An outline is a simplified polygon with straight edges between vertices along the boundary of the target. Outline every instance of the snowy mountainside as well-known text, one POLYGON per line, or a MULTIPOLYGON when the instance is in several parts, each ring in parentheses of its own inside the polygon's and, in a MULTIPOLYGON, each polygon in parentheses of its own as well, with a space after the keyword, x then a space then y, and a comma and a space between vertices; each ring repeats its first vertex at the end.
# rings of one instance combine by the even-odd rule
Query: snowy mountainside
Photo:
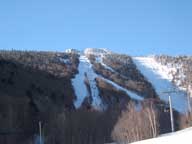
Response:
MULTIPOLYGON (((191 72, 191 67, 190 58, 168 58, 156 59, 159 57, 131 57, 127 55, 114 53, 105 49, 93 49, 89 48, 82 52, 74 49, 70 49, 65 52, 48 52, 26 51, 10 51, 0 50, 0 105, 1 109, 0 116, 0 127, 7 129, 12 128, 9 130, 21 129, 26 135, 16 137, 14 136, 9 138, 17 143, 18 138, 21 139, 32 138, 36 132, 33 125, 37 126, 40 118, 46 123, 46 129, 50 129, 49 135, 51 139, 58 140, 62 143, 71 143, 71 138, 74 137, 73 143, 91 143, 90 139, 96 143, 107 143, 112 142, 111 133, 121 115, 121 112, 125 110, 127 105, 130 101, 135 102, 137 110, 142 110, 142 105, 154 104, 160 115, 159 121, 160 133, 165 133, 170 131, 170 119, 167 104, 167 95, 162 94, 163 91, 175 90, 180 93, 172 93, 173 106, 178 112, 174 111, 175 125, 175 129, 180 129, 180 125, 184 127, 188 125, 188 121, 185 125, 185 118, 183 113, 186 112, 187 107, 186 98, 186 93, 173 81, 175 76, 179 73, 186 75, 177 78, 182 79, 181 84, 190 84, 191 72), (184 66, 176 63, 183 63, 184 59, 184 66), (29 134, 27 130, 32 130, 29 134)), ((0 139, 4 142, 4 135, 0 139)))
MULTIPOLYGON (((83 53, 80 53, 78 70, 79 72, 72 80, 73 87, 77 98, 74 103, 76 108, 80 108, 83 104, 87 104, 97 109, 101 106, 103 106, 99 109, 103 109, 107 107, 103 102, 103 96, 100 92, 100 84, 95 80, 99 79, 109 84, 116 89, 126 93, 128 97, 134 100, 139 101, 148 98, 160 98, 163 102, 168 102, 168 95, 165 93, 168 91, 176 91, 171 93, 171 97, 173 102, 173 108, 178 111, 184 113, 187 111, 187 92, 181 89, 173 83, 174 76, 173 73, 176 73, 180 67, 168 67, 162 64, 156 60, 154 56, 150 57, 130 57, 126 55, 122 55, 116 54, 106 49, 102 49, 86 48, 83 53)), ((108 93, 108 97, 112 98, 108 93)))
POLYGON ((121 91, 126 93, 128 98, 129 97, 132 98, 134 100, 141 100, 144 98, 143 97, 121 86, 110 80, 95 72, 92 64, 89 59, 89 55, 93 55, 96 56, 96 62, 99 63, 104 66, 105 69, 112 71, 114 71, 111 67, 107 66, 103 61, 103 56, 104 58, 106 54, 110 54, 110 52, 104 49, 93 49, 89 48, 85 50, 83 54, 80 54, 79 61, 78 69, 78 73, 76 75, 72 80, 72 82, 76 96, 77 97, 74 103, 74 104, 76 108, 80 108, 83 104, 87 104, 90 105, 96 109, 105 109, 106 107, 107 106, 103 104, 102 99, 102 95, 101 97, 98 89, 98 85, 96 79, 99 78, 100 78, 100 80, 104 81, 109 84, 117 90, 121 91), (89 99, 88 100, 88 101, 85 100, 89 99))
POLYGON ((151 82, 159 96, 161 100, 168 102, 168 95, 171 95, 173 106, 177 111, 185 113, 186 111, 187 113, 187 95, 185 91, 181 90, 171 82, 173 75, 169 72, 175 69, 173 68, 169 69, 165 66, 162 65, 155 60, 154 57, 133 57, 134 61, 137 66, 137 67, 150 82, 151 82), (167 94, 166 94, 167 92, 171 92, 167 94))
POLYGON ((192 97, 192 63, 192 57, 188 56, 180 56, 174 57, 163 55, 159 56, 155 56, 154 59, 163 66, 167 67, 169 69, 169 73, 173 76, 172 77, 171 81, 181 89, 186 90, 190 95, 192 97))
POLYGON ((139 95, 145 98, 153 98, 157 97, 157 95, 151 84, 151 83, 148 82, 136 67, 134 63, 133 62, 131 57, 127 55, 123 55, 114 53, 109 53, 111 54, 94 55, 95 54, 88 55, 89 58, 91 62, 96 73, 104 77, 105 78, 114 82, 122 87, 123 87, 138 94, 139 95))

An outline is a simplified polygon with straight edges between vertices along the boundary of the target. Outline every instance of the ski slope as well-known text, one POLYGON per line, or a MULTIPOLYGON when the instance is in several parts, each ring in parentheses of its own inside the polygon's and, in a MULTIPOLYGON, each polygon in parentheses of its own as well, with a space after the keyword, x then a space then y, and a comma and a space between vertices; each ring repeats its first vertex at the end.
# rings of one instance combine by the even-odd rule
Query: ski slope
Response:
POLYGON ((79 108, 81 105, 86 96, 88 96, 88 94, 86 86, 84 82, 85 78, 85 73, 87 69, 88 66, 89 68, 89 66, 84 59, 85 58, 81 56, 79 60, 80 60, 78 67, 78 74, 76 75, 74 79, 72 79, 72 84, 75 91, 75 93, 77 97, 76 101, 74 103, 76 108, 79 108))
POLYGON ((87 97, 89 95, 88 91, 84 82, 85 78, 85 73, 87 76, 88 80, 90 84, 91 91, 91 95, 93 100, 91 105, 98 109, 102 108, 102 102, 100 98, 99 93, 95 79, 97 76, 97 75, 92 68, 92 66, 90 62, 86 56, 82 55, 81 55, 79 59, 80 62, 79 63, 78 69, 79 73, 76 75, 74 79, 72 79, 72 84, 74 88, 75 92, 75 93, 77 97, 76 101, 74 103, 75 107, 78 108, 80 107, 86 96, 87 97))
POLYGON ((156 138, 149 139, 145 140, 132 143, 133 144, 192 144, 192 127, 190 128, 189 128, 179 131, 176 132, 163 135, 156 138))
POLYGON ((171 74, 169 72, 170 70, 165 66, 160 65, 162 64, 157 63, 153 57, 134 57, 133 60, 137 67, 146 78, 151 82, 160 98, 161 99, 164 101, 168 102, 168 94, 167 94, 164 92, 171 91, 176 91, 169 94, 170 96, 171 94, 173 108, 180 112, 185 113, 187 110, 187 97, 186 92, 181 90, 177 87, 171 82, 172 78, 171 74))

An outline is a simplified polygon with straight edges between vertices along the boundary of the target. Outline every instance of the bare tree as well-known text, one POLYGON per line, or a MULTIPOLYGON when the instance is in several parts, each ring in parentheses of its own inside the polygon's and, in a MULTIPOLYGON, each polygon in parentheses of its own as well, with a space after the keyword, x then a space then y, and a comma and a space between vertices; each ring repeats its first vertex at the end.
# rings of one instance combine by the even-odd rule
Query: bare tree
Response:
POLYGON ((118 120, 117 124, 116 124, 112 133, 112 139, 120 143, 127 142, 132 142, 141 140, 157 136, 159 132, 158 114, 153 104, 151 103, 144 104, 140 110, 138 110, 133 102, 132 102, 128 104, 127 109, 128 110, 123 111, 120 118, 118 120))

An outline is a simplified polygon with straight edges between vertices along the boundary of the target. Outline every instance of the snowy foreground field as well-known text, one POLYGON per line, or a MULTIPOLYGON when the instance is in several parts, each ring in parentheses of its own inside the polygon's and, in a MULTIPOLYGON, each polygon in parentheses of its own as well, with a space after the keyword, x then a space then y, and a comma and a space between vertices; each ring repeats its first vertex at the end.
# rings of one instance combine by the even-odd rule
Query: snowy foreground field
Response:
MULTIPOLYGON (((145 140, 132 143, 130 144, 192 144, 192 127, 190 128, 189 128, 182 130, 172 133, 162 135, 156 138, 149 139, 145 140)), ((117 144, 115 143, 110 143, 113 144, 117 144)))
POLYGON ((133 143, 131 144, 192 144, 192 127, 190 128, 189 128, 176 132, 168 134, 162 135, 156 138, 145 140, 133 143))

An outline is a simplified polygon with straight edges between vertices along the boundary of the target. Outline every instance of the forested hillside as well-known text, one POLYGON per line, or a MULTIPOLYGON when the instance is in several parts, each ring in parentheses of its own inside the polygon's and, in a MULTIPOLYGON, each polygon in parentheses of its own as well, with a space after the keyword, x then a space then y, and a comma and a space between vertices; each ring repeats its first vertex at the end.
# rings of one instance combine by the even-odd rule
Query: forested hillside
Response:
MULTIPOLYGON (((189 87, 191 74, 190 70, 191 59, 186 57, 176 58, 160 56, 154 57, 155 62, 165 65, 177 66, 171 82, 166 79, 155 79, 157 70, 151 70, 146 64, 152 58, 136 58, 126 55, 114 53, 105 49, 95 49, 89 48, 82 52, 72 49, 65 52, 17 51, 16 50, 8 51, 0 50, 0 143, 5 144, 31 144, 39 141, 39 122, 41 122, 42 136, 42 141, 46 144, 101 144, 115 141, 120 142, 127 141, 131 142, 156 136, 163 133, 170 132, 171 128, 170 125, 169 108, 167 98, 162 96, 160 91, 164 91, 167 87, 189 87), (182 64, 182 70, 178 67, 182 64), (181 73, 186 76, 181 77, 181 73)), ((175 121, 174 124, 177 130, 190 125, 190 115, 186 116, 184 110, 188 109, 185 90, 175 96, 172 96, 173 100, 174 116, 175 121)))

